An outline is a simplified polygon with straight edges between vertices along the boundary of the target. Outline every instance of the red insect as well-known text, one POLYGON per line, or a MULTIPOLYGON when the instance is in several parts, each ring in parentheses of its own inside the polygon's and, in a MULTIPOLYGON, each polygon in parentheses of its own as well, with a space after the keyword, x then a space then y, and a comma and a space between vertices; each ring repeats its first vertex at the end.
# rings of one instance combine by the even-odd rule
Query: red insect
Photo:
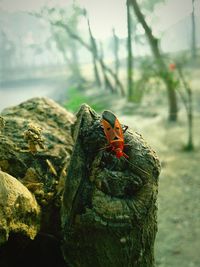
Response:
POLYGON ((129 128, 125 125, 123 129, 119 121, 115 115, 110 111, 104 111, 102 115, 101 125, 102 125, 108 143, 109 144, 105 147, 109 149, 116 155, 117 159, 122 157, 131 165, 144 173, 148 175, 148 173, 139 167, 132 163, 127 160, 128 156, 123 150, 124 150, 124 146, 126 146, 129 144, 124 144, 124 135, 125 131, 129 128))
POLYGON ((169 65, 169 69, 170 71, 174 71, 176 68, 176 64, 174 63, 170 63, 169 65))
POLYGON ((125 129, 122 129, 122 127, 119 121, 115 115, 110 111, 104 111, 102 115, 101 125, 103 126, 103 129, 108 142, 108 146, 107 147, 111 149, 116 156, 118 158, 119 158, 123 157, 128 158, 128 155, 125 154, 123 150, 124 150, 124 133, 127 129, 129 127, 125 126, 125 129))

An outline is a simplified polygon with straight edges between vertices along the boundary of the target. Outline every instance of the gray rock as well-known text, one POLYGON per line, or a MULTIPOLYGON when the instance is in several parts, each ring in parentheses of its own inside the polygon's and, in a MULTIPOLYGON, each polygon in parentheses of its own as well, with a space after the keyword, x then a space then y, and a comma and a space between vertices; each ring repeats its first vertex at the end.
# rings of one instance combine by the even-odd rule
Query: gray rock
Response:
POLYGON ((26 187, 15 178, 8 174, 4 172, 0 171, 0 245, 9 239, 9 232, 20 233, 27 236, 33 240, 40 228, 40 208, 35 199, 35 198, 26 187))

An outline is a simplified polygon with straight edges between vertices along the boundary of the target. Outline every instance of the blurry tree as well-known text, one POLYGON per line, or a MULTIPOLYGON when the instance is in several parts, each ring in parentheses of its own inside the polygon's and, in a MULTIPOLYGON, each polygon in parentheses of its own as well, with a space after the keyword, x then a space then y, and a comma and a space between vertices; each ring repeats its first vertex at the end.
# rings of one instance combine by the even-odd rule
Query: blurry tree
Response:
POLYGON ((0 79, 2 80, 6 78, 8 77, 6 76, 10 76, 10 70, 11 70, 13 66, 13 62, 15 61, 15 53, 16 51, 14 43, 10 40, 5 32, 6 31, 4 31, 0 29, 0 73, 0 79))
MULTIPOLYGON (((149 42, 152 52, 154 56, 158 71, 158 75, 160 76, 164 83, 166 87, 168 95, 169 111, 169 120, 172 121, 176 121, 177 119, 177 115, 178 111, 177 102, 176 92, 174 86, 174 82, 173 77, 170 72, 162 54, 159 46, 159 42, 157 38, 153 35, 152 30, 146 21, 144 15, 141 11, 140 7, 138 4, 137 0, 128 0, 128 1, 132 6, 134 10, 136 16, 138 20, 141 24, 145 31, 146 36, 149 42)), ((153 9, 153 7, 158 1, 159 0, 155 0, 153 1, 149 1, 145 2, 146 4, 146 8, 151 9, 153 9)))
POLYGON ((92 33, 89 21, 89 18, 88 21, 88 26, 90 38, 92 41, 91 47, 92 45, 93 47, 94 45, 95 49, 91 48, 91 52, 93 52, 94 49, 95 51, 95 55, 97 55, 97 57, 96 59, 99 63, 100 64, 104 79, 104 83, 105 87, 109 89, 112 93, 117 92, 117 90, 118 88, 122 96, 125 96, 125 92, 123 86, 118 77, 118 76, 119 75, 112 71, 112 69, 105 64, 104 59, 103 45, 104 44, 100 43, 101 51, 101 53, 99 53, 98 54, 96 41, 92 33), (110 75, 111 76, 115 83, 116 87, 117 88, 113 87, 112 83, 109 78, 110 75), (109 73, 109 76, 108 75, 109 73))
POLYGON ((190 151, 194 149, 193 138, 193 106, 192 95, 192 91, 190 87, 188 82, 186 81, 185 76, 183 73, 182 67, 180 63, 178 63, 175 65, 177 70, 178 76, 178 81, 179 89, 178 91, 185 107, 186 112, 187 116, 188 128, 188 138, 187 143, 185 147, 185 150, 190 151))
POLYGON ((116 87, 115 89, 107 73, 106 66, 104 62, 104 56, 103 45, 101 41, 100 43, 100 47, 99 60, 101 67, 104 79, 104 84, 105 88, 107 88, 112 92, 110 93, 115 93, 116 87))
POLYGON ((87 20, 88 28, 90 39, 90 44, 92 52, 91 55, 92 53, 93 68, 94 72, 95 82, 97 85, 97 86, 101 86, 101 80, 97 65, 98 61, 98 50, 95 38, 93 37, 90 25, 89 19, 86 16, 87 20))
MULTIPOLYGON (((113 44, 114 60, 114 67, 116 76, 119 77, 119 70, 120 66, 119 55, 119 38, 116 34, 114 27, 112 31, 113 35, 113 44)), ((117 86, 117 81, 115 84, 116 88, 117 86)))
MULTIPOLYGON (((109 73, 109 74, 116 83, 121 94, 122 96, 126 95, 122 84, 117 76, 112 70, 112 69, 107 66, 101 57, 98 56, 97 46, 95 43, 95 39, 91 34, 91 30, 89 30, 89 33, 90 39, 89 43, 82 38, 80 32, 81 31, 75 30, 72 26, 71 28, 65 13, 66 11, 63 9, 58 9, 52 8, 50 9, 46 7, 39 12, 41 13, 33 14, 39 17, 41 17, 45 19, 52 25, 64 30, 67 34, 69 38, 76 42, 80 45, 85 48, 91 53, 93 57, 93 61, 96 65, 97 61, 103 69, 107 72, 106 76, 107 81, 109 79, 107 74, 109 73)), ((85 9, 81 9, 77 6, 77 10, 80 10, 79 16, 83 15, 85 16, 86 14, 85 9)), ((113 88, 115 92, 117 92, 117 88, 116 90, 113 88)), ((97 70, 95 66, 95 71, 97 70)), ((106 82, 108 83, 106 84, 112 84, 110 83, 106 82)), ((66 45, 67 48, 67 42, 65 45, 66 45)))
POLYGON ((195 0, 192 0, 192 11, 191 16, 192 28, 191 26, 192 30, 191 28, 192 35, 191 50, 191 54, 193 61, 196 57, 196 30, 195 15, 194 8, 195 0))
POLYGON ((130 9, 130 4, 128 0, 127 0, 126 4, 127 12, 127 31, 128 35, 127 40, 127 49, 128 53, 127 60, 127 72, 128 96, 128 100, 131 101, 133 100, 133 63, 132 46, 132 25, 130 9))
POLYGON ((76 77, 77 80, 83 80, 80 69, 79 57, 78 53, 79 49, 78 45, 74 38, 69 35, 69 31, 75 33, 79 32, 78 27, 80 18, 85 11, 74 4, 73 7, 69 8, 66 10, 57 7, 55 8, 49 8, 48 6, 44 6, 39 13, 31 13, 36 16, 44 19, 50 23, 52 36, 54 39, 60 52, 61 52, 65 61, 69 66, 69 67, 72 72, 73 77, 76 77), (67 27, 56 27, 54 26, 64 25, 67 27))
POLYGON ((100 43, 100 53, 98 53, 97 48, 97 46, 95 38, 93 36, 90 25, 89 20, 88 18, 88 24, 89 34, 92 41, 92 46, 96 47, 95 48, 96 53, 95 53, 97 56, 96 60, 98 61, 101 67, 102 72, 104 80, 104 84, 105 88, 107 88, 113 93, 117 92, 118 87, 119 88, 122 95, 124 96, 124 91, 123 86, 120 81, 118 77, 117 73, 114 73, 111 68, 110 68, 105 64, 104 57, 103 45, 104 44, 100 43), (116 86, 114 87, 109 77, 110 75, 114 80, 116 86))
POLYGON ((15 48, 13 42, 10 40, 5 32, 5 31, 1 30, 3 31, 0 30, 0 40, 1 38, 0 47, 0 54, 1 68, 8 69, 10 69, 12 67, 12 63, 15 50, 15 48))
MULTIPOLYGON (((99 59, 101 65, 106 72, 112 77, 114 81, 117 86, 115 89, 115 92, 118 92, 119 91, 121 95, 121 96, 125 96, 125 92, 123 84, 121 82, 118 77, 112 69, 106 65, 103 59, 103 53, 102 51, 101 56, 99 59)), ((101 48, 101 52, 103 49, 104 48, 101 48)))
POLYGON ((146 92, 150 92, 152 89, 152 82, 155 87, 159 84, 160 87, 160 80, 157 74, 157 72, 154 60, 151 58, 147 56, 148 57, 143 57, 140 59, 139 66, 140 69, 139 76, 134 82, 134 102, 140 103, 142 99, 142 98, 146 92))
POLYGON ((104 84, 105 88, 108 88, 113 94, 115 91, 115 90, 107 74, 105 67, 104 60, 103 47, 102 43, 100 44, 101 48, 101 53, 98 52, 98 47, 95 39, 92 33, 92 31, 90 25, 89 19, 87 18, 88 29, 90 38, 91 45, 90 43, 91 49, 91 53, 92 51, 94 65, 95 75, 96 78, 99 79, 99 86, 100 84, 100 78, 99 74, 97 70, 97 66, 96 64, 98 61, 101 67, 102 72, 104 80, 104 84))
MULTIPOLYGON (((71 60, 70 56, 66 50, 67 37, 66 34, 63 34, 63 31, 56 30, 54 26, 51 25, 51 40, 52 42, 52 38, 56 43, 56 45, 58 49, 61 53, 64 59, 65 63, 67 63, 70 67, 71 70, 71 60)), ((48 47, 50 50, 49 40, 47 40, 48 42, 48 47)))

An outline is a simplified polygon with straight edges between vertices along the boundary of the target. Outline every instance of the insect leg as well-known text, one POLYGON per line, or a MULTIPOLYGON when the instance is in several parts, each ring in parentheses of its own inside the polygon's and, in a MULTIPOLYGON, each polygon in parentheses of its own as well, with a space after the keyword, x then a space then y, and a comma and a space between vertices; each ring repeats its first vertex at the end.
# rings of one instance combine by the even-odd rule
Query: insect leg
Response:
POLYGON ((99 149, 98 150, 98 151, 105 150, 111 147, 109 146, 111 145, 106 145, 106 146, 99 149))
POLYGON ((123 151, 123 155, 125 158, 129 158, 129 156, 125 153, 123 151))
POLYGON ((123 128, 123 133, 125 133, 127 131, 128 127, 129 126, 124 125, 123 128))

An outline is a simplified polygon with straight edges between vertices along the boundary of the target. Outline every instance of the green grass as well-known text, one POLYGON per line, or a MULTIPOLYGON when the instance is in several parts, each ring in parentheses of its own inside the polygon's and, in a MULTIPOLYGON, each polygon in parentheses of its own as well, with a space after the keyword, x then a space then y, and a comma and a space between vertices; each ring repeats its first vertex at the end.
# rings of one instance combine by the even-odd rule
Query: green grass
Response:
POLYGON ((68 89, 68 97, 67 97, 68 99, 66 103, 65 102, 64 107, 68 110, 72 112, 76 112, 82 103, 87 103, 87 97, 84 96, 81 91, 74 87, 72 87, 68 89))
POLYGON ((72 87, 68 89, 67 94, 68 95, 68 99, 64 105, 65 108, 70 111, 74 113, 75 112, 77 112, 82 104, 85 103, 92 107, 96 112, 101 112, 104 108, 105 110, 105 104, 102 102, 97 99, 99 98, 93 99, 95 98, 86 95, 83 88, 81 90, 75 87, 72 87))

